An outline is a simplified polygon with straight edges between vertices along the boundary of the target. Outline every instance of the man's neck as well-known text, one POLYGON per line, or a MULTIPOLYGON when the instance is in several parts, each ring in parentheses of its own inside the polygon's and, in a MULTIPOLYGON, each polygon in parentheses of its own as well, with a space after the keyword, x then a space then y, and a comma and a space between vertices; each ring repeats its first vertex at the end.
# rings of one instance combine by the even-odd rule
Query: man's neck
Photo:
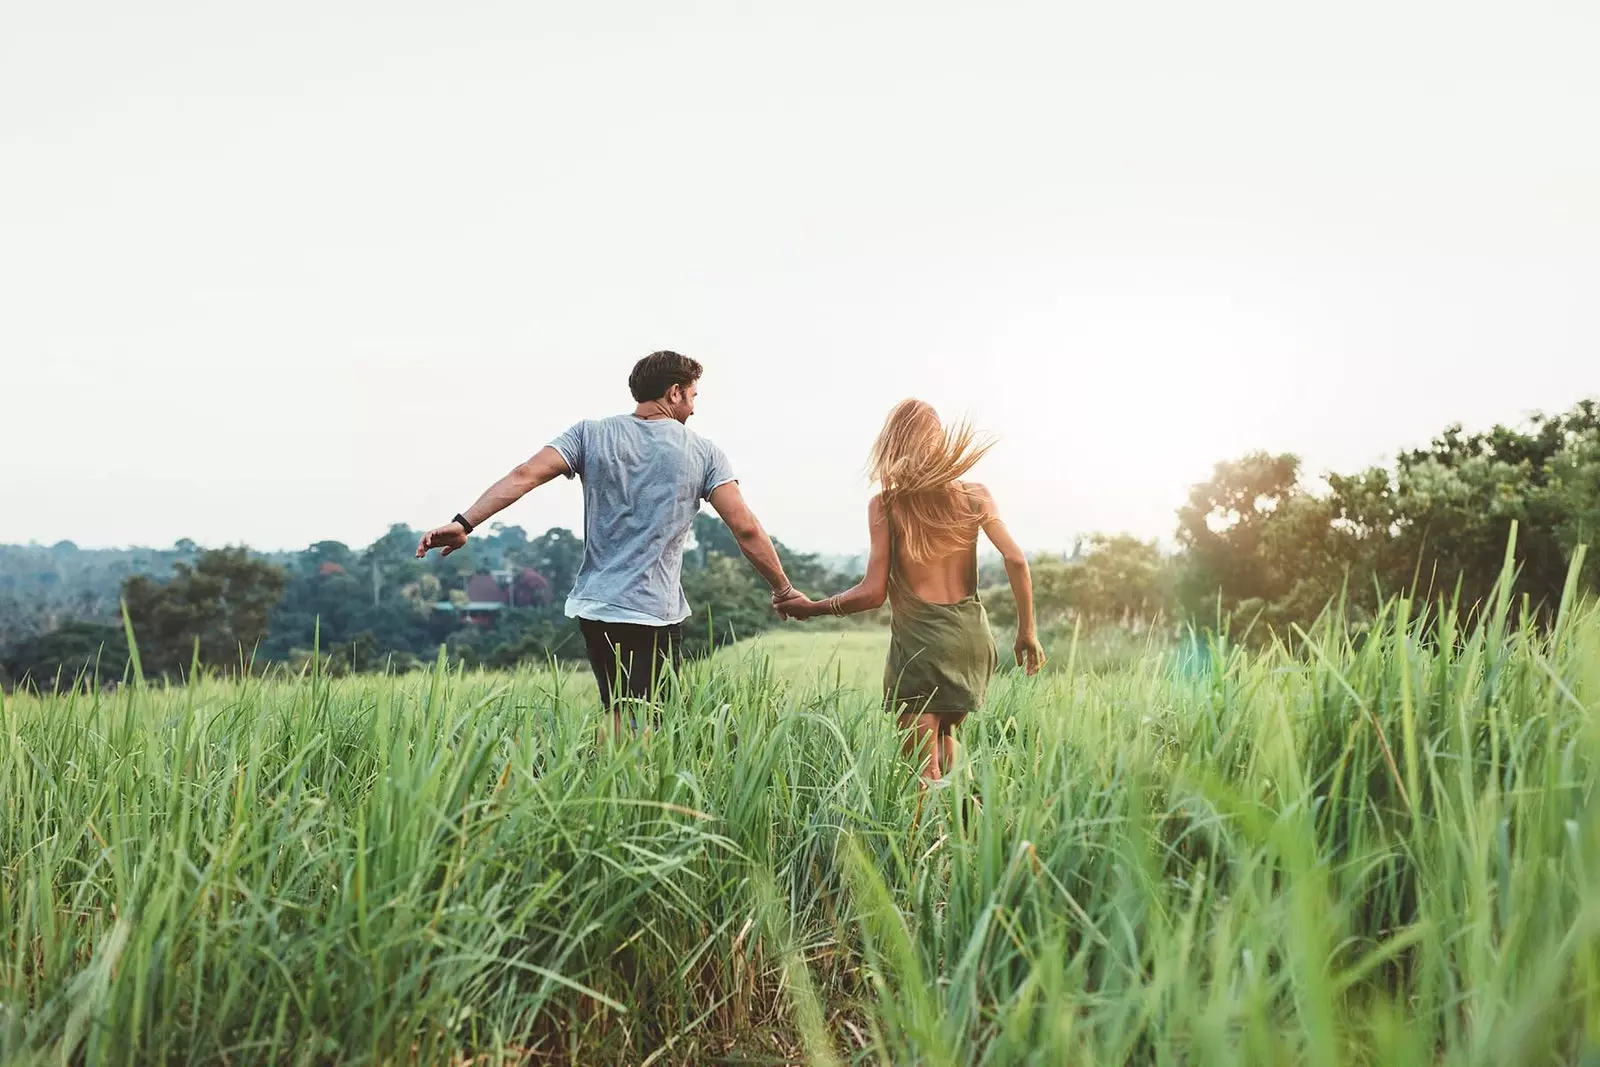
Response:
POLYGON ((672 418, 670 411, 657 401, 638 403, 634 412, 634 416, 649 421, 672 418))

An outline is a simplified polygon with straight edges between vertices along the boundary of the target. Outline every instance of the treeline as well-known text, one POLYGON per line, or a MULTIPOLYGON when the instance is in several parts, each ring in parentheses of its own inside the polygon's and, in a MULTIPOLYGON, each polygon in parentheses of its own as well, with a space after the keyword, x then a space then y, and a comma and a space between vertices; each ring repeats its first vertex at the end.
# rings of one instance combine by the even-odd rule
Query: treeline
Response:
MULTIPOLYGON (((325 540, 296 553, 263 555, 242 547, 202 550, 186 541, 167 551, 86 551, 69 544, 6 548, 0 559, 0 607, 27 602, 29 610, 6 614, 8 641, 0 650, 0 682, 14 684, 25 677, 42 686, 76 677, 86 666, 102 680, 120 680, 130 658, 120 607, 125 603, 144 675, 182 679, 196 663, 219 669, 260 668, 276 663, 300 670, 317 654, 326 673, 411 668, 434 657, 442 644, 454 661, 498 667, 551 658, 582 660, 582 643, 563 607, 583 557, 583 541, 568 530, 557 527, 531 539, 522 527, 496 524, 474 535, 463 550, 418 561, 413 553, 421 532, 398 524, 364 550, 325 540)), ((774 623, 766 587, 744 561, 721 519, 701 514, 695 526, 696 545, 685 558, 684 585, 697 612, 684 627, 690 652, 752 635, 774 623)), ((807 588, 836 592, 856 580, 777 543, 789 575, 807 588)))
MULTIPOLYGON (((1070 553, 1032 561, 1041 624, 1173 629, 1189 626, 1269 633, 1310 623, 1333 602, 1358 627, 1397 592, 1477 604, 1497 577, 1513 523, 1518 529, 1516 590, 1536 612, 1554 609, 1577 551, 1600 531, 1600 405, 1586 400, 1567 412, 1471 435, 1453 425, 1422 449, 1400 453, 1392 466, 1309 480, 1295 455, 1257 453, 1219 464, 1177 512, 1176 554, 1127 535, 1085 537, 1070 553)), ((259 554, 240 547, 205 551, 185 540, 167 550, 89 551, 72 546, 0 546, 0 684, 30 678, 44 686, 97 662, 100 679, 120 679, 129 658, 119 605, 126 601, 145 675, 182 678, 196 662, 223 669, 279 663, 300 669, 318 652, 327 672, 409 668, 433 657, 441 645, 459 662, 496 667, 551 658, 582 659, 580 642, 561 608, 582 558, 582 540, 563 528, 530 538, 521 527, 495 525, 448 557, 413 558, 419 532, 399 525, 362 550, 327 540, 296 553, 259 554)), ((683 580, 695 614, 685 627, 692 652, 757 633, 775 624, 765 590, 719 519, 701 515, 683 580)), ((837 592, 859 577, 779 546, 791 579, 812 595, 837 592)), ((1016 619, 1002 567, 992 562, 981 576, 993 618, 1004 627, 1016 619)), ((1600 587, 1600 557, 1587 559, 1579 578, 1586 592, 1600 587)))
MULTIPOLYGON (((1167 623, 1267 634, 1310 624, 1331 604, 1338 604, 1346 621, 1360 627, 1398 593, 1470 608, 1484 600, 1499 574, 1514 525, 1516 530, 1516 592, 1533 611, 1547 614, 1558 607, 1572 562, 1600 533, 1600 405, 1591 399, 1562 414, 1533 416, 1526 425, 1470 434, 1452 425, 1425 447, 1400 453, 1392 466, 1308 480, 1296 455, 1259 452, 1216 465, 1211 478, 1194 487, 1178 514, 1175 555, 1126 535, 1088 537, 1067 557, 1034 560, 1033 572, 1041 618, 1139 626, 1167 623)), ((1581 592, 1600 589, 1600 556, 1589 554, 1578 577, 1581 592)), ((1007 594, 997 588, 989 597, 996 618, 1014 616, 1007 594)), ((997 567, 985 575, 986 583, 1004 581, 997 567)))

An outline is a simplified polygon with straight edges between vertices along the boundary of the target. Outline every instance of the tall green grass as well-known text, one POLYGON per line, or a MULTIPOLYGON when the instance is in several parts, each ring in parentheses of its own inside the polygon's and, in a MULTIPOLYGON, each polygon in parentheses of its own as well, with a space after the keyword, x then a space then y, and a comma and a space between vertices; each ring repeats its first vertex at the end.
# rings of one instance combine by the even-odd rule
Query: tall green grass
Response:
POLYGON ((112 693, 7 697, 0 712, 0 1057, 7 1063, 189 1063, 1560 1064, 1600 1046, 1600 823, 1595 808, 1600 611, 1569 601, 1554 629, 1536 629, 1521 605, 1500 602, 1469 626, 1458 613, 1398 602, 1356 641, 1334 620, 1262 652, 1209 644, 1199 664, 1153 649, 1131 667, 1004 678, 962 732, 968 761, 949 787, 921 794, 875 695, 834 671, 784 676, 756 653, 689 668, 657 732, 619 744, 598 743, 592 693, 561 674, 434 671, 400 677, 205 680, 174 690, 130 684, 112 693))

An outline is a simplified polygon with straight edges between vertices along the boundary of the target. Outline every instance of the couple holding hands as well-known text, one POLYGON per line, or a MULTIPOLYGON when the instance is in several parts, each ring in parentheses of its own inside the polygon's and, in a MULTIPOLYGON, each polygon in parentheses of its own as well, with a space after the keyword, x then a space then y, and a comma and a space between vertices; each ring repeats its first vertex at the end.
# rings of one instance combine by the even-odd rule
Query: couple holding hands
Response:
POLYGON ((681 626, 691 613, 680 583, 683 552, 702 501, 707 501, 726 523, 747 559, 772 588, 776 612, 790 620, 859 613, 889 603, 891 640, 885 671, 885 709, 895 715, 925 781, 941 778, 958 752, 952 730, 981 705, 1000 658, 977 589, 978 536, 985 535, 1002 556, 1017 606, 1016 662, 1031 675, 1045 662, 1035 631, 1031 581, 1026 556, 1007 530, 987 488, 961 479, 990 448, 966 425, 947 427, 924 401, 906 400, 893 407, 872 449, 869 473, 880 489, 868 505, 870 549, 865 575, 854 588, 817 602, 792 587, 768 535, 744 501, 725 453, 685 425, 695 410, 701 364, 665 350, 637 362, 628 381, 636 406, 631 413, 577 423, 488 488, 469 509, 421 537, 417 556, 437 547, 446 555, 465 544, 472 530, 531 490, 561 475, 583 480, 585 554, 565 611, 580 627, 604 705, 621 731, 625 703, 649 702, 661 677, 681 663, 681 626))

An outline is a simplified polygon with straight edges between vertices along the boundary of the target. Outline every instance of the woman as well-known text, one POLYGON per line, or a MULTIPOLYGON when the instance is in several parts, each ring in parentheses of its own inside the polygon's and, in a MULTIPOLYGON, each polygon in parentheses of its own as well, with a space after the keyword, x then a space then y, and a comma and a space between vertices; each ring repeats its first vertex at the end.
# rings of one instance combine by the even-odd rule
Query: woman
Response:
POLYGON ((870 555, 864 579, 853 588, 819 603, 806 597, 776 604, 786 617, 808 618, 823 614, 845 615, 875 609, 888 600, 891 611, 891 640, 885 675, 886 708, 897 715, 900 728, 908 732, 906 753, 919 753, 923 783, 938 780, 952 766, 957 750, 952 729, 981 704, 999 660, 985 610, 977 594, 977 546, 980 529, 1002 555, 1017 605, 1016 661, 1032 676, 1045 659, 1036 635, 1030 575, 1026 558, 1000 519, 992 498, 985 486, 960 480, 993 445, 979 442, 967 424, 945 429, 930 404, 906 399, 891 412, 871 451, 870 476, 882 489, 869 503, 870 555))

